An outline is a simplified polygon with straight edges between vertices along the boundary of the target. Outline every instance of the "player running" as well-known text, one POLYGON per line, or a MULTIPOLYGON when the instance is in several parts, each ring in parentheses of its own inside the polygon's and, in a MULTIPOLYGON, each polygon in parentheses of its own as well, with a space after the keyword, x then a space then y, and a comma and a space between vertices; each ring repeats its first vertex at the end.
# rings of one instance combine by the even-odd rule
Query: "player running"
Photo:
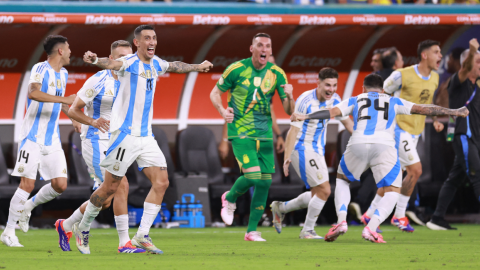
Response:
MULTIPOLYGON (((104 70, 97 73, 88 79, 78 93, 76 98, 69 111, 69 115, 74 119, 78 121, 77 131, 81 132, 82 146, 82 155, 92 175, 94 175, 94 189, 98 188, 104 180, 105 170, 99 163, 105 158, 105 153, 108 148, 108 144, 110 135, 109 130, 109 121, 111 117, 112 106, 119 86, 118 76, 110 70, 104 70), (81 110, 85 108, 85 113, 81 110)), ((127 198, 129 189, 127 180, 124 176, 114 196, 113 208, 115 216, 115 222, 119 238, 119 242, 118 253, 144 253, 145 250, 132 246, 128 232, 129 227, 128 220, 127 198)), ((56 229, 59 235, 59 244, 63 251, 71 251, 69 241, 72 234, 72 228, 74 223, 81 221, 87 205, 88 205, 88 200, 66 220, 60 219, 55 223, 56 229)), ((117 59, 132 54, 132 48, 128 41, 119 40, 112 43, 110 59, 117 59)), ((112 196, 103 203, 102 210, 110 207, 112 196)))
POLYGON ((114 60, 107 58, 98 58, 96 54, 89 51, 85 53, 84 58, 85 62, 94 64, 103 69, 116 70, 120 84, 112 110, 110 124, 111 137, 105 159, 100 164, 105 170, 105 176, 103 184, 93 193, 87 205, 81 222, 73 224, 73 233, 75 234, 77 247, 82 254, 89 254, 89 235, 90 225, 101 209, 104 202, 116 192, 129 166, 135 161, 144 172, 151 182, 152 186, 144 204, 144 211, 138 231, 131 240, 132 244, 151 253, 162 254, 163 252, 154 245, 149 235, 149 231, 160 210, 165 191, 169 185, 166 160, 156 141, 152 135, 151 125, 153 113, 153 101, 157 78, 166 72, 185 73, 194 71, 199 72, 207 72, 212 68, 212 64, 207 61, 197 65, 180 62, 167 62, 154 55, 157 42, 157 37, 153 27, 149 25, 141 25, 134 30, 134 43, 137 48, 137 53, 114 60))
POLYGON ((277 90, 281 99, 285 112, 290 115, 294 111, 293 87, 288 83, 284 71, 279 67, 267 61, 268 56, 272 54, 272 44, 270 36, 264 33, 259 33, 254 36, 250 50, 252 57, 235 62, 227 68, 211 92, 210 97, 213 104, 228 124, 228 139, 231 140, 234 154, 244 174, 238 178, 230 191, 225 192, 222 196, 222 206, 221 215, 224 222, 228 225, 232 225, 237 198, 248 191, 254 185, 255 189, 251 202, 249 222, 244 241, 266 241, 256 229, 265 209, 268 191, 272 181, 271 174, 275 172, 274 153, 272 133, 272 122, 270 108, 270 101, 277 90), (221 95, 229 89, 228 106, 225 110, 222 103, 221 95))
MULTIPOLYGON (((304 239, 322 239, 322 237, 317 235, 314 229, 317 219, 325 204, 331 192, 328 169, 324 158, 326 135, 326 129, 329 119, 321 120, 312 119, 302 122, 291 122, 291 126, 286 139, 286 148, 283 167, 285 175, 289 176, 289 166, 291 162, 295 170, 304 182, 307 188, 311 190, 303 193, 296 198, 286 202, 274 201, 271 205, 274 226, 277 232, 281 234, 282 226, 282 222, 286 213, 300 209, 308 208, 305 224, 300 234, 299 238, 304 239)), ((338 79, 338 75, 337 71, 331 68, 322 68, 319 73, 319 78, 316 89, 304 92, 297 100, 295 104, 295 113, 307 114, 335 106, 341 102, 340 97, 336 94, 338 79)), ((353 121, 348 117, 338 118, 351 134, 353 130, 353 121)))
POLYGON ((64 67, 70 63, 70 50, 67 38, 59 35, 50 35, 43 42, 44 49, 47 55, 47 61, 39 63, 33 66, 28 87, 28 107, 21 130, 18 158, 12 175, 21 177, 20 185, 11 200, 7 225, 1 236, 1 242, 10 247, 23 247, 15 234, 15 226, 18 220, 19 225, 23 232, 27 232, 29 228, 29 220, 33 209, 37 206, 52 200, 61 194, 67 187, 67 169, 65 156, 61 145, 58 122, 60 110, 68 116, 68 105, 72 104, 77 95, 65 96, 68 73, 64 67), (29 200, 29 196, 34 188, 37 171, 44 180, 52 180, 49 184, 45 185, 29 200))
POLYGON ((386 243, 381 234, 375 232, 377 227, 390 215, 397 202, 402 184, 400 163, 395 144, 395 116, 415 114, 428 115, 449 115, 466 117, 469 110, 465 107, 458 109, 449 109, 433 105, 418 105, 397 97, 392 97, 384 93, 383 87, 383 81, 378 74, 370 74, 365 77, 363 85, 364 93, 344 101, 331 109, 323 110, 306 115, 292 115, 292 121, 301 121, 311 119, 329 119, 333 117, 353 115, 354 130, 338 168, 335 192, 335 203, 338 219, 337 224, 333 225, 325 237, 325 241, 334 241, 341 235, 347 232, 348 228, 346 221, 347 207, 351 198, 349 186, 351 181, 359 181, 360 176, 366 169, 371 168, 378 188, 383 191, 384 195, 378 204, 374 214, 361 234, 364 239, 375 243, 386 243))
MULTIPOLYGON (((396 70, 385 80, 384 85, 385 92, 417 104, 431 104, 434 94, 439 82, 439 75, 433 70, 438 70, 442 58, 439 41, 426 40, 419 43, 417 51, 418 57, 421 59, 419 64, 396 70)), ((410 225, 408 217, 406 217, 406 210, 410 197, 413 192, 418 179, 422 173, 422 166, 416 148, 420 135, 423 131, 425 126, 425 115, 399 115, 396 119, 395 137, 402 169, 407 171, 407 175, 404 179, 394 215, 390 223, 397 226, 400 230, 408 232, 413 232, 414 228, 410 225)), ((376 209, 376 205, 381 199, 383 195, 382 191, 378 190, 377 194, 372 202, 371 206, 362 217, 363 222, 367 224, 376 209)), ((443 129, 443 124, 438 121, 434 118, 434 126, 438 133, 443 129)), ((414 213, 409 211, 410 216, 417 224, 423 224, 414 213)))

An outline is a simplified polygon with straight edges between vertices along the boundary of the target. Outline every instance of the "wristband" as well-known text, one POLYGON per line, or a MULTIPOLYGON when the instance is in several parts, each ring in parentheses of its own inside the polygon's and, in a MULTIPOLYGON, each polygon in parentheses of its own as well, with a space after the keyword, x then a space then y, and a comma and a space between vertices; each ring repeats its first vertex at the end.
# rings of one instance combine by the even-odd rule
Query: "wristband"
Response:
POLYGON ((228 142, 228 139, 226 138, 221 139, 226 142, 228 142))
POLYGON ((98 63, 98 59, 100 58, 96 57, 95 61, 91 63, 94 65, 96 65, 98 63))

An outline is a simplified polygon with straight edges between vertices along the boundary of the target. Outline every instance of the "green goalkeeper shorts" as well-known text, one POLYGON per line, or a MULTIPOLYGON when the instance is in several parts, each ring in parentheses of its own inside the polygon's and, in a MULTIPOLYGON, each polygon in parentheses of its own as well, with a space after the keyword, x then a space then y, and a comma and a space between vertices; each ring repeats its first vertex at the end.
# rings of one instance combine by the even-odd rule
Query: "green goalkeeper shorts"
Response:
POLYGON ((242 139, 238 138, 231 140, 234 154, 241 169, 246 169, 257 166, 260 166, 261 173, 269 174, 273 174, 275 172, 274 151, 273 141, 265 141, 257 140, 250 138, 246 138, 242 139))

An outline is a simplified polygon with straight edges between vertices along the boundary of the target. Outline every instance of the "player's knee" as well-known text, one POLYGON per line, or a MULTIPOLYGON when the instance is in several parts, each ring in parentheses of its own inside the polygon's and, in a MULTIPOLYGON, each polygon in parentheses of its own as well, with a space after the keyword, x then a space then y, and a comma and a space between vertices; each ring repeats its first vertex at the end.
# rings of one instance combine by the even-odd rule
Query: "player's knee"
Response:
POLYGON ((155 192, 165 192, 169 185, 168 177, 167 179, 159 178, 161 179, 157 179, 153 184, 152 182, 152 188, 153 188, 155 192))
POLYGON ((51 184, 53 189, 58 193, 62 193, 67 189, 67 185, 68 185, 66 180, 64 181, 53 181, 51 184))
POLYGON ((273 180, 259 180, 255 186, 258 188, 266 189, 268 190, 271 185, 272 181, 273 180))
POLYGON ((331 189, 330 187, 328 188, 322 189, 321 194, 322 192, 323 197, 328 198, 331 194, 331 189))
POLYGON ((108 209, 111 205, 112 201, 112 200, 108 200, 104 202, 102 206, 102 210, 108 209))

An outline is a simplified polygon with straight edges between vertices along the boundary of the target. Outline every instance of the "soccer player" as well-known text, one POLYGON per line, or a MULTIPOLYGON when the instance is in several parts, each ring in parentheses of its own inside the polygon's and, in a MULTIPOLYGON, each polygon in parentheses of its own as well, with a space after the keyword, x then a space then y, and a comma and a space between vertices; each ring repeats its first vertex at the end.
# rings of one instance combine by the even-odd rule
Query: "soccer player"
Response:
POLYGON ((461 58, 462 68, 451 77, 448 88, 450 108, 457 108, 465 105, 469 109, 471 113, 466 119, 460 118, 456 118, 453 146, 456 155, 453 166, 450 171, 448 178, 442 186, 437 203, 436 209, 431 220, 427 223, 427 227, 433 230, 442 230, 453 229, 444 218, 449 205, 455 195, 457 188, 463 184, 465 179, 468 178, 472 185, 476 198, 480 200, 480 166, 480 69, 480 59, 479 44, 476 39, 470 40, 469 49, 462 53, 461 58))
POLYGON ((252 197, 248 227, 244 240, 249 241, 266 241, 256 229, 265 209, 268 191, 272 181, 271 174, 275 172, 274 153, 272 134, 272 122, 270 108, 270 101, 277 90, 281 99, 285 112, 290 115, 294 109, 294 100, 292 94, 293 88, 287 81, 286 75, 281 68, 267 61, 268 56, 272 54, 272 44, 270 36, 264 33, 258 33, 253 38, 250 50, 252 57, 235 62, 227 68, 211 92, 210 97, 213 104, 228 124, 228 139, 231 140, 234 154, 244 174, 238 178, 230 191, 225 192, 222 196, 222 206, 221 215, 224 222, 228 225, 232 225, 237 198, 248 191, 250 187, 255 186, 254 193, 252 197), (230 89, 228 96, 229 106, 225 109, 222 104, 221 95, 230 89))
MULTIPOLYGON (((100 162, 105 158, 105 153, 108 148, 109 136, 109 120, 111 117, 112 106, 119 86, 118 76, 110 70, 104 70, 97 73, 88 79, 78 93, 76 98, 69 111, 69 115, 78 122, 77 130, 81 131, 82 147, 82 155, 90 171, 94 177, 94 189, 98 188, 103 181, 105 174, 105 169, 100 166, 100 162), (85 107, 85 113, 81 110, 85 107)), ((118 253, 144 253, 145 250, 132 246, 128 232, 128 211, 127 207, 128 185, 128 180, 124 176, 114 196, 115 198, 113 205, 116 226, 119 237, 118 253)), ((72 234, 72 228, 74 223, 81 221, 87 205, 88 205, 88 200, 66 220, 60 219, 55 223, 56 229, 59 235, 59 244, 63 251, 71 251, 69 241, 72 234)), ((112 42, 110 59, 117 59, 133 53, 131 45, 128 41, 121 40, 112 42)), ((109 208, 112 196, 103 203, 102 209, 109 208)))
POLYGON ((364 239, 375 243, 385 243, 381 234, 375 232, 376 228, 390 215, 397 202, 402 184, 400 163, 395 144, 395 125, 394 121, 397 114, 446 115, 450 115, 466 117, 469 110, 465 107, 458 109, 449 109, 433 105, 418 105, 397 97, 392 97, 384 93, 383 87, 383 81, 378 74, 370 74, 365 77, 363 85, 364 93, 343 101, 332 109, 322 110, 306 115, 292 115, 292 121, 299 121, 311 119, 329 119, 333 117, 353 115, 354 131, 340 162, 337 174, 335 193, 335 203, 338 219, 337 224, 333 225, 325 237, 325 241, 334 241, 341 235, 347 232, 348 228, 346 221, 347 211, 346 207, 350 201, 350 193, 349 184, 353 181, 359 181, 360 176, 366 169, 371 168, 378 188, 384 192, 384 196, 378 203, 374 214, 361 234, 364 239))
MULTIPOLYGON (((278 233, 281 233, 282 227, 282 222, 286 213, 299 209, 308 208, 306 219, 299 238, 304 239, 322 239, 322 237, 317 235, 314 229, 317 219, 325 204, 331 192, 328 169, 324 158, 326 135, 326 130, 329 119, 321 120, 312 119, 301 122, 292 122, 286 140, 286 149, 284 157, 285 161, 283 167, 285 175, 289 176, 289 165, 292 164, 296 172, 300 175, 306 186, 310 191, 302 193, 296 198, 286 202, 274 201, 271 205, 274 226, 278 233)), ((338 81, 338 75, 337 71, 331 68, 322 68, 318 74, 318 78, 317 88, 305 92, 297 99, 295 107, 295 113, 307 114, 323 109, 333 107, 341 102, 341 98, 336 93, 338 81)), ((351 134, 353 130, 353 122, 348 116, 339 119, 351 134)))
POLYGON ((28 107, 21 130, 18 158, 12 175, 21 177, 20 185, 11 200, 7 225, 1 236, 1 241, 6 245, 12 247, 23 247, 15 234, 15 226, 18 220, 19 225, 23 232, 28 232, 31 212, 36 206, 50 201, 60 195, 67 187, 67 170, 65 156, 61 145, 58 122, 60 111, 68 115, 68 105, 72 105, 76 95, 65 96, 68 73, 64 67, 70 63, 70 50, 67 38, 59 35, 50 35, 43 42, 44 49, 47 55, 47 61, 39 63, 33 66, 28 87, 28 107), (28 197, 34 188, 37 171, 44 180, 52 180, 49 184, 45 185, 29 201, 28 197))
POLYGON ((212 64, 206 61, 198 65, 179 62, 167 62, 154 55, 157 42, 157 37, 153 26, 147 25, 141 25, 134 30, 134 43, 137 48, 137 53, 115 60, 108 58, 98 58, 96 54, 89 51, 85 53, 84 58, 85 62, 94 64, 103 69, 115 70, 120 84, 111 113, 110 126, 111 137, 105 159, 99 164, 106 169, 104 181, 92 195, 86 207, 82 220, 73 225, 73 233, 76 238, 77 247, 82 254, 89 254, 89 235, 90 225, 101 209, 104 202, 116 192, 129 166, 136 160, 139 166, 152 183, 150 191, 145 200, 143 216, 138 231, 131 240, 132 244, 151 253, 162 254, 163 252, 154 245, 149 235, 149 231, 160 209, 164 194, 168 186, 167 164, 164 156, 152 134, 153 101, 157 78, 166 72, 185 73, 194 71, 199 72, 207 72, 212 68, 212 64))
MULTIPOLYGON (((385 92, 417 104, 431 104, 433 99, 434 93, 438 86, 439 76, 434 70, 438 70, 442 58, 439 41, 426 40, 419 43, 417 53, 420 60, 419 64, 394 71, 384 82, 384 88, 385 92)), ((425 115, 399 115, 396 119, 397 125, 395 129, 396 145, 398 149, 400 161, 403 170, 407 171, 396 207, 395 213, 391 221, 392 224, 397 226, 400 230, 413 233, 414 229, 410 224, 406 212, 407 205, 418 179, 422 173, 422 166, 416 148, 420 135, 423 131, 425 126, 425 115)), ((383 195, 381 190, 379 189, 370 207, 362 218, 367 222, 376 209, 376 205, 383 195)), ((438 133, 443 129, 443 125, 434 116, 434 126, 438 133)), ((409 211, 410 217, 414 219, 416 223, 423 224, 414 213, 409 211)))

